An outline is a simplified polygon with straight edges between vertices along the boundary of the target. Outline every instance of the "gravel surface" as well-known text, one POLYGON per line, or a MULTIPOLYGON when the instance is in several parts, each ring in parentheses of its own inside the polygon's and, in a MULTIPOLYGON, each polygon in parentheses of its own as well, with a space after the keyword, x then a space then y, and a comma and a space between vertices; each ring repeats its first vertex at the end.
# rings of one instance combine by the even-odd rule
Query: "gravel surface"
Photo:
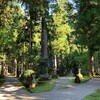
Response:
POLYGON ((63 77, 58 80, 51 80, 56 83, 56 86, 52 91, 39 93, 30 93, 24 89, 21 88, 20 85, 15 77, 8 77, 7 76, 6 81, 2 87, 0 87, 0 100, 82 100, 83 97, 94 92, 98 89, 100 89, 100 79, 93 79, 85 83, 79 84, 81 85, 73 86, 70 88, 62 88, 62 84, 63 85, 69 84, 69 80, 73 79, 71 78, 73 77, 63 77))

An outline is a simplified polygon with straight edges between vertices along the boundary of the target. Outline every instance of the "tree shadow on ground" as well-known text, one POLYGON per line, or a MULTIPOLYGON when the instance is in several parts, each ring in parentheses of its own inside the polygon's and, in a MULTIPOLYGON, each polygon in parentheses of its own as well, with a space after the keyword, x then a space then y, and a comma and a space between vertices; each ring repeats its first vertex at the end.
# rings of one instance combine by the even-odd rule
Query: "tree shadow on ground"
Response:
POLYGON ((0 100, 11 100, 9 99, 14 100, 42 100, 45 98, 40 98, 33 95, 21 87, 19 83, 16 78, 11 77, 7 77, 5 82, 0 88, 0 100))
POLYGON ((78 85, 72 88, 65 89, 61 89, 53 91, 38 93, 30 93, 21 87, 18 81, 16 80, 18 79, 12 78, 7 78, 4 84, 0 89, 0 100, 11 100, 9 99, 14 100, 80 100, 85 96, 88 94, 89 94, 95 91, 96 89, 100 88, 100 79, 96 79, 90 80, 90 81, 83 84, 78 85))

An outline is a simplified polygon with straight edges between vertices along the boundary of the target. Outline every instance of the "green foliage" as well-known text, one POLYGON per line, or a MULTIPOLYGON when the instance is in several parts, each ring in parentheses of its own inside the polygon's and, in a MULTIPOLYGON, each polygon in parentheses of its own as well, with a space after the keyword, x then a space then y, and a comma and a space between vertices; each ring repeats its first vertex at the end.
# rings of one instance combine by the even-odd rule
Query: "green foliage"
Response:
MULTIPOLYGON (((11 66, 14 59, 15 58, 16 58, 18 51, 17 47, 18 45, 16 43, 17 38, 19 29, 20 29, 21 25, 20 19, 23 18, 23 12, 20 4, 16 5, 16 4, 13 3, 15 2, 9 2, 12 4, 8 5, 10 4, 7 4, 2 15, 0 16, 3 21, 2 21, 3 23, 2 28, 0 30, 0 37, 1 43, 0 41, 1 45, 0 43, 1 47, 0 52, 2 52, 3 56, 5 56, 5 62, 7 62, 11 63, 10 67, 11 66)), ((14 68, 14 65, 13 66, 14 68)))
POLYGON ((4 82, 4 77, 0 76, 0 82, 4 82))
POLYGON ((84 49, 82 52, 78 52, 78 51, 70 53, 69 57, 70 55, 69 59, 70 59, 69 61, 69 65, 72 66, 73 70, 75 67, 80 67, 81 68, 81 72, 83 75, 87 75, 88 73, 88 55, 87 50, 85 51, 84 49))
POLYGON ((48 65, 48 59, 44 58, 46 59, 43 58, 41 59, 40 59, 38 63, 39 63, 38 67, 36 67, 36 78, 38 78, 38 80, 42 81, 46 80, 50 80, 51 79, 51 75, 53 67, 48 65))
POLYGON ((99 35, 99 31, 98 34, 94 34, 97 32, 95 31, 99 29, 94 27, 98 26, 98 24, 96 22, 97 20, 100 21, 98 18, 98 15, 96 15, 100 13, 96 12, 98 9, 99 4, 98 0, 96 1, 94 0, 94 4, 92 0, 89 2, 84 1, 80 0, 81 1, 76 0, 77 2, 76 1, 76 6, 78 10, 78 11, 76 15, 77 15, 76 18, 77 18, 76 22, 77 26, 76 24, 76 29, 77 29, 75 33, 77 34, 77 38, 81 41, 79 41, 81 44, 89 46, 88 42, 89 43, 90 40, 90 45, 91 45, 95 44, 92 42, 97 42, 92 40, 95 40, 95 38, 99 39, 97 38, 99 35), (91 32, 91 37, 90 35, 91 32))
POLYGON ((92 69, 93 66, 92 61, 92 59, 90 62, 89 58, 90 60, 92 55, 93 56, 94 53, 99 50, 100 44, 99 42, 100 32, 99 28, 100 26, 98 28, 98 22, 100 22, 100 14, 98 8, 100 5, 99 0, 92 0, 88 1, 78 0, 72 0, 76 2, 75 3, 74 7, 76 7, 77 11, 75 15, 75 19, 74 21, 75 25, 74 29, 75 27, 75 31, 73 32, 75 36, 76 40, 75 38, 75 43, 81 46, 82 47, 87 48, 88 50, 89 57, 88 59, 89 63, 88 68, 89 66, 89 74, 92 74, 89 76, 93 76, 93 72, 94 73, 92 69))
MULTIPOLYGON (((99 25, 96 24, 99 23, 99 16, 98 1, 94 2, 97 3, 97 7, 90 7, 91 11, 89 10, 81 14, 77 11, 75 18, 75 25, 73 24, 72 26, 75 26, 75 34, 71 34, 71 33, 73 29, 70 24, 69 22, 70 20, 70 16, 73 12, 72 11, 71 4, 70 6, 68 0, 49 0, 49 2, 46 1, 48 0, 35 1, 37 0, 21 0, 15 1, 11 1, 7 0, 3 6, 4 6, 0 11, 0 56, 3 56, 3 58, 7 65, 9 65, 15 68, 15 64, 14 61, 16 58, 17 62, 16 67, 18 64, 18 72, 21 73, 23 72, 23 69, 27 69, 28 67, 32 67, 32 69, 34 69, 36 73, 36 77, 43 75, 42 79, 43 78, 48 78, 48 80, 50 75, 47 74, 52 74, 53 70, 53 63, 54 65, 53 58, 55 54, 59 59, 58 63, 59 75, 67 75, 70 70, 74 70, 75 66, 80 65, 81 69, 83 75, 86 75, 88 70, 87 69, 87 49, 83 50, 84 46, 80 46, 83 45, 87 46, 87 44, 91 43, 92 47, 97 47, 97 40, 99 45, 99 25), (41 56, 41 30, 42 32, 41 18, 45 18, 45 23, 43 23, 44 29, 45 27, 48 34, 48 59, 44 59, 40 58, 41 56), (91 30, 92 34, 89 38, 86 38, 87 34, 84 33, 89 33, 91 30), (92 15, 94 15, 93 20, 94 21, 90 20, 92 19, 92 15), (73 40, 78 40, 74 42, 77 43, 75 44, 74 44, 73 40), (87 22, 87 21, 91 21, 91 23, 87 22), (90 42, 86 41, 90 39, 90 42), (31 62, 32 66, 29 66, 31 62), (25 4, 23 8, 23 5, 20 4, 25 4), (79 43, 80 45, 75 45, 78 44, 79 43), (31 45, 31 49, 30 51, 30 47, 31 45), (91 26, 92 28, 88 27, 91 26), (20 3, 17 2, 20 1, 20 3)), ((30 71, 25 71, 23 77, 27 78, 34 72, 30 71)), ((78 1, 77 7, 81 7, 83 2, 84 8, 82 9, 85 9, 85 0, 84 2, 80 1, 79 3, 78 1)))
POLYGON ((24 71, 24 72, 19 79, 20 79, 20 80, 27 89, 31 89, 30 88, 32 84, 34 71, 32 70, 28 70, 24 71))
POLYGON ((41 75, 47 74, 46 73, 48 66, 48 59, 47 59, 41 58, 43 59, 40 59, 37 71, 38 73, 36 74, 41 75))
POLYGON ((81 69, 81 73, 84 75, 88 75, 88 56, 87 52, 83 52, 85 53, 81 53, 77 56, 76 57, 77 62, 78 60, 79 66, 81 69))
POLYGON ((59 77, 59 75, 57 73, 56 75, 52 75, 53 80, 54 79, 58 79, 59 77))
POLYGON ((30 76, 34 74, 34 71, 29 69, 24 72, 24 76, 26 77, 30 76))
POLYGON ((54 54, 57 55, 61 55, 62 52, 62 55, 66 55, 64 54, 69 52, 69 50, 68 41, 66 40, 68 33, 69 35, 72 30, 69 24, 67 16, 68 11, 64 8, 67 7, 68 7, 68 1, 64 0, 63 1, 59 0, 57 0, 57 3, 55 4, 55 8, 53 8, 51 18, 52 18, 50 22, 49 21, 50 26, 49 24, 50 27, 48 27, 49 29, 49 37, 50 45, 52 46, 51 49, 52 49, 54 54))
POLYGON ((99 48, 99 42, 100 32, 98 26, 98 22, 100 22, 100 16, 97 15, 100 15, 100 13, 98 13, 98 7, 100 4, 98 1, 99 0, 94 1, 96 0, 91 0, 87 2, 88 1, 84 1, 80 0, 81 1, 76 0, 74 1, 78 1, 74 3, 76 3, 76 7, 78 10, 77 14, 76 12, 75 23, 75 33, 74 31, 76 38, 76 43, 81 45, 84 46, 88 47, 89 50, 93 52, 97 51, 99 48))

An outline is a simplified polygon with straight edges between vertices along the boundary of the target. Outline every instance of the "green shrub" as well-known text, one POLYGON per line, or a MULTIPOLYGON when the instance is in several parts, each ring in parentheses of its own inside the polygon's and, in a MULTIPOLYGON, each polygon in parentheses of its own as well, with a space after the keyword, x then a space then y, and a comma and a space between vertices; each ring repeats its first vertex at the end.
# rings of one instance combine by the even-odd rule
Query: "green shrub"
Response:
POLYGON ((84 76, 83 80, 82 78, 82 83, 84 83, 90 80, 91 78, 88 76, 84 76))
POLYGON ((48 66, 48 59, 41 58, 39 61, 39 66, 38 64, 37 70, 36 77, 40 77, 42 75, 47 74, 48 66))
POLYGON ((26 70, 24 73, 25 78, 26 77, 30 76, 34 74, 34 71, 29 69, 30 70, 26 70))
POLYGON ((81 73, 85 76, 89 75, 88 74, 88 67, 86 67, 85 65, 81 67, 81 73))
POLYGON ((59 75, 57 73, 56 75, 52 75, 52 79, 53 77, 54 79, 59 78, 59 75))
POLYGON ((29 89, 30 88, 32 84, 34 71, 32 70, 25 70, 27 71, 23 71, 25 72, 21 75, 20 80, 27 89, 29 89))

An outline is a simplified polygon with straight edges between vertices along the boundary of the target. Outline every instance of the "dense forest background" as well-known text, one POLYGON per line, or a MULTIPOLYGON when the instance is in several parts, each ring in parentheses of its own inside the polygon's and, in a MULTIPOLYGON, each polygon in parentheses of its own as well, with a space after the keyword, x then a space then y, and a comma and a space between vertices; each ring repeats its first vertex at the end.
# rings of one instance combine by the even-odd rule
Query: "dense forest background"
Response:
POLYGON ((8 68, 8 72, 12 73, 18 76, 22 74, 25 70, 30 69, 34 70, 36 75, 36 77, 38 77, 42 75, 57 75, 62 76, 71 74, 75 74, 75 70, 78 68, 81 68, 81 73, 84 75, 88 75, 93 76, 96 74, 100 74, 100 19, 100 4, 99 0, 44 0, 0 0, 0 59, 2 67, 8 68))

